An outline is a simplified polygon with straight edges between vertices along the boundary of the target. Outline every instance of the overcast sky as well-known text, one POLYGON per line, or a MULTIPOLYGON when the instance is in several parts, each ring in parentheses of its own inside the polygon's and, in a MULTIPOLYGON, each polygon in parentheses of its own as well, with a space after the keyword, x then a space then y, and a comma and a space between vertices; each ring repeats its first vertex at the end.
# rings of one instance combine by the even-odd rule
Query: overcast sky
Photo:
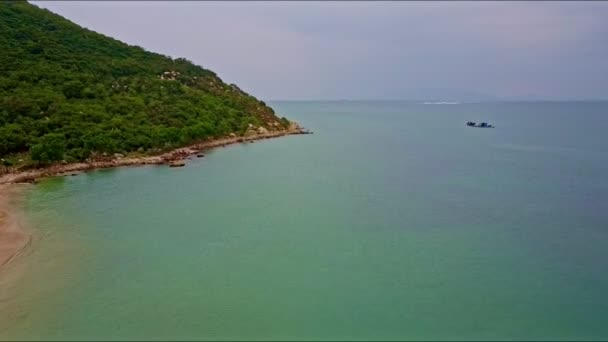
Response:
POLYGON ((142 2, 63 2, 51 1, 34 3, 49 9, 83 26, 131 44, 174 57, 184 57, 217 73, 224 81, 237 84, 243 89, 262 99, 436 99, 453 100, 538 97, 550 99, 608 99, 608 2, 142 2))

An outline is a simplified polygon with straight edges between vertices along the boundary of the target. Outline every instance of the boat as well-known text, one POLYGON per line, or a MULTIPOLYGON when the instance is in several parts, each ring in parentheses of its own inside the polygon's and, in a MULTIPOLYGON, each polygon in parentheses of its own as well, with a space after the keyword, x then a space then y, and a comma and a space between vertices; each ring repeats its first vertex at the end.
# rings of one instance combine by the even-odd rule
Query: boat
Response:
POLYGON ((481 123, 477 125, 475 122, 469 121, 465 124, 470 127, 485 128, 494 128, 494 126, 485 122, 481 122, 481 123))

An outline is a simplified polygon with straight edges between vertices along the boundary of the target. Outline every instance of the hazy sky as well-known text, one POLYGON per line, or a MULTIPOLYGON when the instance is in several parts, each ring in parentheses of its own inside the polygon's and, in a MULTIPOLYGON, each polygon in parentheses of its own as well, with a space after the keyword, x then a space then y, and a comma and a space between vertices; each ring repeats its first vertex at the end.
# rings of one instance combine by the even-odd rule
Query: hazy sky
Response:
POLYGON ((215 72, 225 81, 238 84, 241 88, 262 99, 430 99, 463 100, 485 96, 507 98, 534 96, 553 99, 594 98, 608 99, 608 2, 117 2, 53 2, 35 2, 85 27, 147 49, 174 57, 184 57, 215 72))

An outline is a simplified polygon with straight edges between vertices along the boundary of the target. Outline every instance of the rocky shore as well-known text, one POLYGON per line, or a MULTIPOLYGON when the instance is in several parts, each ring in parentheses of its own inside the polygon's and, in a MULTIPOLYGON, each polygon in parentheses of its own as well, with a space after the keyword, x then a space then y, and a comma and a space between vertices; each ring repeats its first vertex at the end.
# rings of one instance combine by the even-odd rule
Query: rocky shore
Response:
POLYGON ((273 131, 257 129, 259 130, 248 130, 244 136, 237 136, 233 133, 228 137, 207 141, 176 149, 159 155, 136 157, 128 157, 118 154, 102 157, 92 161, 63 164, 56 164, 46 167, 24 170, 9 170, 9 172, 0 176, 0 184, 21 183, 30 183, 35 182, 39 179, 54 176, 66 176, 89 170, 126 166, 151 165, 160 165, 164 164, 176 167, 185 165, 185 160, 191 156, 204 157, 203 151, 208 149, 232 144, 252 142, 255 140, 275 138, 288 135, 303 134, 311 134, 312 132, 306 130, 296 124, 285 130, 273 131))

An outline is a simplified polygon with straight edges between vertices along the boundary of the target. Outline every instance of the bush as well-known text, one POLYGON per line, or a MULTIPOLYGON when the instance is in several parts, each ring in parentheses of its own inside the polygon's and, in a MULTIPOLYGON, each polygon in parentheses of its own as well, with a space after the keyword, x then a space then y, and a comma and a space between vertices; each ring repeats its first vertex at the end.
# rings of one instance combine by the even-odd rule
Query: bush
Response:
POLYGON ((50 164, 55 161, 62 160, 65 152, 65 138, 63 135, 55 133, 51 133, 46 135, 39 139, 37 144, 33 145, 30 150, 31 155, 31 159, 36 162, 40 165, 46 165, 50 164))
POLYGON ((0 67, 7 72, 0 73, 0 157, 30 151, 32 160, 40 164, 48 164, 61 159, 80 160, 88 158, 91 153, 105 152, 109 153, 175 147, 210 136, 218 137, 242 130, 249 123, 271 127, 270 123, 279 120, 264 103, 245 93, 236 86, 231 87, 218 78, 216 74, 182 58, 176 60, 132 46, 82 28, 53 13, 21 1, 5 1, 0 6, 0 67), (163 80, 158 76, 167 71, 180 72, 176 80, 163 80))

